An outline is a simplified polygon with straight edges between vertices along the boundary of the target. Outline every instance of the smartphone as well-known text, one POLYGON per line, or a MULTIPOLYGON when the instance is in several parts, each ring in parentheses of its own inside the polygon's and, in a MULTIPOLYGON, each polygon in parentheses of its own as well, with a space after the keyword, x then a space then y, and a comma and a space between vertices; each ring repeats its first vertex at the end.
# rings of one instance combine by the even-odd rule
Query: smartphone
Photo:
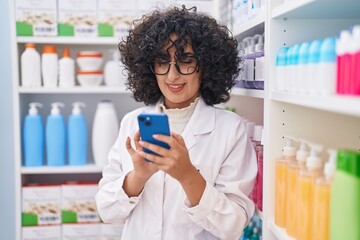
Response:
MULTIPOLYGON (((155 134, 160 134, 170 136, 170 130, 168 121, 168 117, 166 114, 160 113, 142 113, 138 115, 138 122, 140 133, 141 140, 155 144, 168 149, 171 147, 169 145, 163 142, 157 140, 153 138, 154 133, 155 134)), ((157 154, 148 149, 144 148, 143 151, 149 153, 158 155, 157 154)))

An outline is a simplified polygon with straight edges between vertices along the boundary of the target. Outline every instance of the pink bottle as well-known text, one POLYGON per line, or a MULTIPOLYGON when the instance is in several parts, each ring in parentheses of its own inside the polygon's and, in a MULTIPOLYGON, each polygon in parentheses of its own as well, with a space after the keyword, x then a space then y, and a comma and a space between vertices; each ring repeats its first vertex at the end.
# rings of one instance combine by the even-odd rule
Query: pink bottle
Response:
POLYGON ((360 95, 360 25, 355 25, 357 26, 354 26, 352 31, 353 39, 353 53, 351 57, 351 85, 351 94, 358 95, 360 95))
POLYGON ((350 88, 351 56, 349 51, 349 47, 351 44, 351 38, 352 38, 350 33, 348 30, 345 30, 341 31, 340 36, 337 42, 337 93, 340 94, 349 94, 350 90, 350 88))
POLYGON ((254 130, 253 141, 256 153, 258 165, 258 173, 256 179, 255 186, 253 192, 253 197, 256 201, 257 202, 254 201, 256 207, 261 211, 262 209, 262 188, 263 182, 262 184, 263 174, 263 151, 262 138, 263 126, 259 125, 255 125, 254 130))

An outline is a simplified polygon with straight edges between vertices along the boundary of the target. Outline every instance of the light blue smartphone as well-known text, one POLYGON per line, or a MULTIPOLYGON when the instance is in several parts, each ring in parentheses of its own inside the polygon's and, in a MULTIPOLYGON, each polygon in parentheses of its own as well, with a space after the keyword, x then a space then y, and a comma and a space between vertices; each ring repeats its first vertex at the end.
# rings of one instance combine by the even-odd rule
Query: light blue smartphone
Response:
MULTIPOLYGON (((168 121, 168 117, 166 114, 160 113, 141 113, 138 117, 138 122, 140 133, 141 140, 155 144, 168 149, 171 147, 166 143, 162 142, 155 139, 153 137, 154 134, 160 134, 170 136, 170 130, 168 121)), ((143 150, 148 153, 155 154, 157 154, 148 149, 144 148, 143 150)))

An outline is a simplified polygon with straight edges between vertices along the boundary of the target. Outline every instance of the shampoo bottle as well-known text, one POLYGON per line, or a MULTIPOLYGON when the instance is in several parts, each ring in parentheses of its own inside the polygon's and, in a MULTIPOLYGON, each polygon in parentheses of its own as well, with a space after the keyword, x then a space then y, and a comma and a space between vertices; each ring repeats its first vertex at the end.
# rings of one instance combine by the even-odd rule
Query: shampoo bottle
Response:
POLYGON ((36 51, 35 46, 35 45, 31 43, 27 43, 25 46, 25 51, 22 53, 21 58, 21 85, 25 87, 40 87, 41 85, 41 73, 40 54, 36 51))
POLYGON ((317 92, 323 95, 328 95, 335 94, 336 90, 336 40, 333 36, 328 38, 324 39, 321 45, 320 49, 319 72, 319 78, 317 82, 316 87, 317 92))
POLYGON ((59 102, 55 102, 50 105, 52 106, 51 113, 47 118, 46 127, 46 142, 47 164, 49 166, 64 166, 66 163, 66 132, 65 121, 63 116, 60 111, 60 107, 64 107, 64 104, 59 102))
POLYGON ((24 156, 24 166, 44 166, 44 129, 43 122, 41 117, 38 113, 38 107, 42 107, 42 104, 34 102, 29 104, 30 109, 28 115, 25 117, 23 129, 23 134, 24 156))
POLYGON ((280 49, 277 55, 276 62, 276 86, 278 91, 285 91, 286 87, 286 76, 287 58, 287 54, 288 48, 286 47, 284 47, 280 49))
POLYGON ((297 82, 295 83, 296 87, 297 88, 299 93, 303 94, 310 91, 307 86, 311 86, 311 84, 312 79, 309 75, 309 69, 308 71, 309 66, 308 62, 309 58, 309 52, 310 44, 309 42, 305 42, 300 45, 299 54, 298 66, 299 72, 299 77, 297 78, 297 82))
POLYGON ((331 189, 334 173, 335 175, 336 168, 337 152, 333 148, 328 150, 329 155, 329 159, 324 168, 324 176, 316 180, 314 188, 314 197, 312 219, 312 224, 313 228, 312 235, 312 239, 321 240, 330 240, 330 231, 329 227, 330 223, 330 201, 331 189))
POLYGON ((295 139, 286 135, 286 142, 283 148, 283 156, 276 160, 275 167, 275 222, 277 226, 282 227, 286 227, 286 203, 287 195, 286 197, 287 191, 287 171, 289 162, 294 162, 296 154, 296 149, 293 145, 295 139))
POLYGON ((319 65, 320 61, 320 50, 322 42, 322 40, 315 40, 311 42, 309 50, 309 73, 308 71, 309 77, 313 80, 310 82, 310 86, 308 86, 309 92, 309 93, 314 95, 319 93, 317 88, 320 75, 319 65))
POLYGON ((354 26, 352 31, 354 48, 354 52, 351 57, 351 75, 350 79, 351 87, 351 94, 358 95, 360 95, 360 25, 355 25, 357 26, 354 26))
POLYGON ((74 102, 73 105, 72 113, 69 117, 68 122, 68 157, 69 165, 87 165, 87 129, 86 120, 84 116, 81 111, 81 107, 85 107, 85 104, 81 102, 74 102))
POLYGON ((63 56, 59 61, 59 86, 62 87, 71 87, 75 85, 75 64, 74 59, 71 58, 69 49, 64 47, 63 52, 63 56))

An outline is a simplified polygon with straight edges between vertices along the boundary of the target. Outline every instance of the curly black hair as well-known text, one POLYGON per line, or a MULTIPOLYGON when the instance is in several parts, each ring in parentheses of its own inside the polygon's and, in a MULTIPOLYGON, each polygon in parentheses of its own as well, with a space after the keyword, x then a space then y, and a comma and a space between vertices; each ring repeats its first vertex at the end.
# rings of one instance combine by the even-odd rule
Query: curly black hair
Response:
POLYGON ((183 5, 181 9, 176 7, 163 11, 156 10, 150 15, 144 15, 141 19, 133 21, 134 27, 129 31, 129 35, 119 43, 119 48, 121 55, 121 59, 128 73, 127 88, 133 92, 133 96, 136 101, 143 102, 147 105, 156 104, 163 95, 157 85, 156 76, 151 70, 150 66, 161 53, 162 48, 169 38, 170 34, 174 33, 179 37, 173 45, 176 47, 176 54, 180 54, 184 52, 184 45, 191 44, 193 49, 198 63, 198 67, 201 71, 200 95, 208 105, 216 104, 228 101, 230 97, 230 91, 240 70, 239 66, 241 59, 238 54, 237 41, 226 27, 218 24, 215 19, 204 14, 196 13, 196 7, 187 9, 183 5))

